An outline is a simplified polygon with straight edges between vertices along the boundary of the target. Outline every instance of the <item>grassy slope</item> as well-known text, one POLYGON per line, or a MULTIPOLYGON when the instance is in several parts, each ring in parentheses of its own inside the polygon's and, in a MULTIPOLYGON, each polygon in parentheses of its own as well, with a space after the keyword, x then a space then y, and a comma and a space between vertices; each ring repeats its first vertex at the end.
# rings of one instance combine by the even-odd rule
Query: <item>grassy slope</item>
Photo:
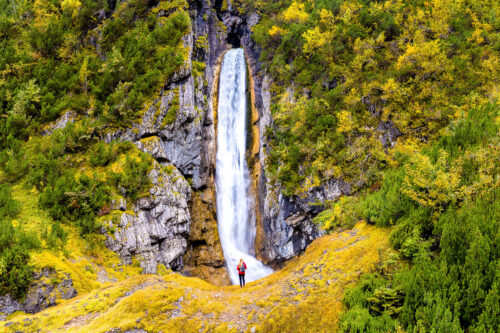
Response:
POLYGON ((197 278, 189 278, 173 273, 162 275, 136 275, 118 282, 105 284, 89 293, 81 295, 35 315, 18 315, 5 322, 1 322, 0 326, 8 331, 24 330, 59 331, 68 329, 81 332, 102 332, 115 328, 125 329, 140 328, 148 331, 181 332, 245 331, 255 327, 258 332, 286 332, 307 331, 330 332, 335 329, 342 306, 341 302, 345 288, 355 282, 361 273, 375 269, 389 253, 388 236, 386 230, 360 223, 352 230, 323 237, 312 243, 303 255, 290 261, 284 269, 262 280, 248 284, 243 290, 237 286, 216 287, 197 278))
MULTIPOLYGON (((85 293, 100 287, 107 282, 120 280, 140 273, 141 269, 138 264, 134 266, 121 266, 119 256, 103 246, 104 242, 95 242, 92 247, 79 234, 77 228, 64 224, 63 227, 68 234, 68 240, 62 251, 45 248, 40 251, 32 253, 30 264, 37 269, 45 267, 53 267, 59 272, 69 274, 79 294, 85 293)), ((14 221, 14 225, 22 225, 24 229, 37 231, 40 235, 52 223, 49 214, 38 206, 38 192, 34 189, 28 192, 21 184, 13 186, 13 198, 21 204, 21 212, 14 221)))

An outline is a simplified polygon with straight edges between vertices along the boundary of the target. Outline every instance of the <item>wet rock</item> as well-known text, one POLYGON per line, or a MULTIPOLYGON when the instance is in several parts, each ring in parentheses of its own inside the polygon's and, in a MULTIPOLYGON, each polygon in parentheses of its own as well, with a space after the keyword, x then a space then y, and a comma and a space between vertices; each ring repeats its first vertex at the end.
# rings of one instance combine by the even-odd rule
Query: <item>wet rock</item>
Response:
POLYGON ((20 302, 12 298, 10 295, 0 296, 0 313, 10 314, 16 311, 23 311, 29 313, 36 313, 41 311, 46 308, 56 305, 56 301, 60 299, 69 299, 76 296, 77 292, 73 285, 73 281, 68 274, 59 273, 51 268, 45 268, 40 271, 34 273, 33 281, 30 285, 28 292, 24 301, 20 302))
POLYGON ((195 192, 191 204, 191 212, 192 222, 190 235, 188 239, 189 246, 184 259, 186 266, 183 271, 184 274, 190 276, 198 276, 215 285, 226 285, 230 284, 230 279, 224 266, 225 260, 220 242, 215 210, 215 192, 209 188, 201 192, 195 192))
POLYGON ((149 175, 152 185, 148 196, 140 199, 135 203, 131 205, 131 211, 126 211, 121 214, 118 221, 108 220, 109 229, 106 243, 109 248, 118 253, 125 263, 130 264, 133 256, 137 256, 140 260, 144 273, 156 273, 158 264, 162 263, 168 268, 179 270, 183 267, 182 256, 186 251, 191 221, 188 207, 191 191, 187 182, 178 170, 172 165, 162 166, 156 161, 149 175))

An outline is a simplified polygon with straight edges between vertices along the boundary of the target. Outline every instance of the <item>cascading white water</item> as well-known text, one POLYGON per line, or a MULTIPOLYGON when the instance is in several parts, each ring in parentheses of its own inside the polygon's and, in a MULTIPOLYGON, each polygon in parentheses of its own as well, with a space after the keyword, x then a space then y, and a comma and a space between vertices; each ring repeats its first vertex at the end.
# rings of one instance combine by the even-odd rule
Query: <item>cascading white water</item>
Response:
POLYGON ((250 219, 250 204, 252 199, 248 196, 250 183, 248 170, 245 158, 246 138, 246 67, 243 49, 231 49, 224 56, 221 69, 219 84, 217 139, 216 184, 218 227, 223 251, 229 270, 231 281, 235 284, 239 283, 237 268, 238 261, 242 257, 247 265, 246 278, 247 282, 253 281, 271 274, 273 270, 263 264, 253 256, 255 235, 255 221, 250 219))

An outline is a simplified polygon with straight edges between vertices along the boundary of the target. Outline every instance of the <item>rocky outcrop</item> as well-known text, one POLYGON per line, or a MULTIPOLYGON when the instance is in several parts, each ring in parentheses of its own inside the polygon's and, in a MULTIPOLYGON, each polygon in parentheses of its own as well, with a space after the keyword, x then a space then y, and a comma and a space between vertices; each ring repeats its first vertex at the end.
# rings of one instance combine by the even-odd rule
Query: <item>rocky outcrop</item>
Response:
POLYGON ((144 152, 149 154, 158 161, 167 161, 167 157, 162 140, 157 136, 151 136, 134 142, 138 149, 144 152))
MULTIPOLYGON (((189 1, 192 26, 189 34, 184 37, 184 45, 189 51, 189 55, 181 69, 166 83, 158 98, 151 103, 138 123, 130 127, 107 134, 105 141, 118 140, 132 141, 141 150, 150 154, 160 163, 178 171, 180 178, 188 179, 193 191, 192 201, 182 196, 176 198, 165 205, 169 208, 182 207, 183 213, 177 216, 172 216, 170 222, 164 223, 150 213, 166 208, 159 203, 165 198, 166 193, 155 197, 153 205, 137 203, 133 205, 133 213, 122 212, 119 223, 113 223, 119 230, 109 237, 109 246, 129 262, 133 256, 138 254, 145 272, 155 272, 156 263, 163 263, 172 269, 181 270, 185 261, 186 266, 185 273, 203 277, 212 282, 223 285, 227 275, 217 230, 213 176, 215 171, 215 140, 214 109, 216 78, 221 56, 229 46, 226 41, 228 33, 209 1, 189 1), (153 234, 151 224, 158 225, 161 232, 160 238, 153 234), (189 211, 183 211, 189 201, 189 211)), ((113 206, 123 208, 125 204, 118 199, 113 206)))
POLYGON ((46 308, 57 305, 57 300, 74 298, 77 294, 77 290, 73 287, 73 281, 67 273, 59 273, 51 268, 45 268, 40 271, 34 273, 33 280, 29 287, 28 292, 24 301, 20 301, 13 299, 10 295, 0 296, 0 314, 8 315, 17 311, 23 311, 29 313, 36 313, 41 311, 46 308))
POLYGON ((141 150, 145 150, 141 140, 150 137, 157 137, 155 146, 163 145, 163 152, 159 149, 149 150, 158 161, 172 163, 185 177, 191 179, 193 190, 199 190, 210 185, 210 172, 214 172, 215 158, 215 140, 214 121, 212 103, 212 91, 215 75, 216 67, 222 53, 227 49, 225 29, 219 22, 217 17, 210 4, 204 1, 190 3, 192 19, 192 27, 190 33, 183 38, 184 46, 189 50, 189 54, 180 70, 171 77, 166 83, 158 98, 154 100, 144 113, 141 120, 129 128, 116 131, 107 134, 105 139, 108 143, 113 140, 123 140, 135 142, 141 150), (193 60, 205 67, 203 72, 193 70, 193 60), (200 39, 208 41, 206 46, 201 46, 200 39))
POLYGON ((63 129, 70 123, 74 123, 77 118, 77 116, 76 112, 70 110, 70 111, 65 112, 60 118, 53 123, 48 125, 43 131, 42 129, 42 135, 48 135, 52 134, 55 130, 59 129, 63 129))
POLYGON ((109 248, 118 253, 125 263, 130 264, 134 255, 138 258, 144 273, 156 273, 158 264, 164 264, 166 268, 181 269, 183 265, 182 257, 187 248, 187 240, 190 229, 190 216, 188 205, 191 194, 191 190, 187 182, 178 170, 171 165, 163 166, 155 162, 149 175, 152 185, 149 191, 149 195, 140 199, 134 203, 127 204, 123 199, 114 201, 113 208, 119 208, 111 215, 119 217, 108 221, 106 227, 107 239, 106 243, 109 248))
POLYGON ((386 122, 381 122, 377 128, 377 132, 379 132, 379 139, 382 145, 386 148, 391 147, 392 149, 396 143, 398 137, 402 136, 402 133, 396 128, 392 122, 388 121, 386 122))
POLYGON ((310 189, 304 197, 292 196, 286 196, 281 193, 279 186, 273 186, 267 182, 266 186, 265 199, 263 207, 263 214, 262 221, 265 234, 269 237, 265 237, 258 250, 262 257, 267 263, 274 264, 290 259, 300 253, 316 238, 323 234, 312 221, 314 217, 324 209, 323 202, 335 200, 342 195, 350 193, 350 185, 340 180, 333 179, 319 186, 310 189))

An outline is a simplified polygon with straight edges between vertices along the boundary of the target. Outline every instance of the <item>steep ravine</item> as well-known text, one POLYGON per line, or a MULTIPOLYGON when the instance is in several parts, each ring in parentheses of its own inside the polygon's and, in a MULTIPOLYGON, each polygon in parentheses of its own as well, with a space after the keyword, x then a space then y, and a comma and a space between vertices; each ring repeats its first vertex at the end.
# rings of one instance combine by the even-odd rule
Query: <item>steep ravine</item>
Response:
POLYGON ((304 198, 287 197, 282 194, 280 184, 272 184, 266 176, 266 158, 267 140, 264 134, 272 124, 270 112, 270 79, 262 69, 259 60, 260 51, 251 38, 251 28, 260 21, 257 13, 246 16, 227 9, 218 2, 214 4, 203 0, 188 2, 192 24, 190 33, 182 39, 187 51, 184 66, 165 85, 160 94, 150 105, 142 116, 141 120, 131 127, 108 133, 105 141, 122 140, 134 142, 139 149, 152 155, 161 165, 177 175, 169 181, 162 174, 161 168, 155 168, 150 175, 152 182, 156 187, 151 189, 150 196, 133 205, 118 198, 112 208, 121 216, 118 223, 110 220, 109 224, 114 233, 108 237, 108 245, 128 263, 132 257, 138 258, 145 273, 156 273, 158 263, 175 270, 181 270, 187 275, 198 276, 218 285, 228 284, 228 279, 217 227, 214 180, 216 147, 217 95, 218 79, 221 60, 225 51, 234 46, 241 46, 245 51, 249 75, 250 110, 251 114, 250 143, 247 156, 252 174, 252 189, 257 200, 254 208, 257 224, 256 255, 266 263, 275 266, 303 251, 309 243, 321 234, 312 222, 312 218, 320 211, 322 207, 308 205, 314 201, 332 200, 349 191, 349 185, 338 181, 332 181, 324 186, 312 189, 304 198), (192 188, 187 192, 175 190, 176 183, 192 188), (171 197, 160 194, 171 190, 184 195, 171 197))

